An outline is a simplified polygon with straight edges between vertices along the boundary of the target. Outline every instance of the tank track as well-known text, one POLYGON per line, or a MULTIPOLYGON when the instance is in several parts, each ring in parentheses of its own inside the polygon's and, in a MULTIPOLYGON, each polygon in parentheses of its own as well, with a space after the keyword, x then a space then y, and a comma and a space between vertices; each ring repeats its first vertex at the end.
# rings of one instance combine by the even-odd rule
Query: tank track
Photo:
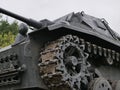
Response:
POLYGON ((100 45, 93 44, 84 40, 85 39, 80 39, 81 44, 85 45, 85 52, 86 52, 90 55, 92 56, 90 57, 95 56, 103 57, 105 59, 104 64, 111 65, 116 66, 114 67, 119 67, 120 53, 115 51, 116 50, 114 50, 107 48, 99 46, 100 45))
MULTIPOLYGON (((93 77, 94 73, 92 71, 91 73, 89 69, 91 66, 91 64, 87 61, 88 57, 88 53, 90 58, 91 57, 95 55, 102 57, 103 57, 106 59, 105 62, 106 64, 111 65, 118 66, 119 62, 120 54, 117 52, 113 50, 99 46, 95 44, 89 42, 75 36, 69 35, 67 35, 55 41, 51 42, 47 44, 46 44, 44 49, 40 54, 40 61, 39 65, 40 69, 40 73, 41 77, 50 90, 82 90, 82 87, 89 87, 87 86, 90 81, 91 77, 93 79, 94 75, 93 77), (67 62, 64 62, 63 60, 64 56, 63 54, 69 46, 71 46, 76 47, 78 51, 80 51, 82 58, 79 58, 83 60, 75 60, 71 57, 69 57, 69 59, 72 58, 73 60, 69 60, 73 63, 70 62, 70 64, 71 64, 77 68, 78 68, 77 65, 80 67, 80 71, 76 73, 78 74, 73 75, 69 75, 72 73, 66 74, 69 72, 64 68, 68 67, 63 64, 67 62), (76 66, 76 62, 78 63, 76 66)), ((71 49, 68 53, 71 54, 70 52, 74 52, 75 51, 71 49)), ((88 90, 84 88, 83 88, 83 90, 88 90)))

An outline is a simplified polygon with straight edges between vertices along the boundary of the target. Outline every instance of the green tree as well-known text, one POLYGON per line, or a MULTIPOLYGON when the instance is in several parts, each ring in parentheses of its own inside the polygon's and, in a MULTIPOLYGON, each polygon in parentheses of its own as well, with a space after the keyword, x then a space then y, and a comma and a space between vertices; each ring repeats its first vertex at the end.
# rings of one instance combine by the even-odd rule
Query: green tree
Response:
POLYGON ((7 19, 3 19, 1 15, 0 16, 0 47, 4 47, 9 45, 13 43, 18 32, 18 22, 16 21, 11 22, 13 23, 9 23, 7 19))

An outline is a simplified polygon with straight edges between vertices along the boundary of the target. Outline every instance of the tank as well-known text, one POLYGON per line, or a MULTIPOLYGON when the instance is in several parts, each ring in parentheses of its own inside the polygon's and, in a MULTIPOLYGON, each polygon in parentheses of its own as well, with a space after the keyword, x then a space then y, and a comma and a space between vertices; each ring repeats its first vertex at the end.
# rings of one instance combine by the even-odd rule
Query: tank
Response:
POLYGON ((0 13, 10 16, 21 21, 25 23, 32 28, 33 31, 29 33, 25 36, 24 35, 27 31, 26 26, 22 25, 19 34, 16 38, 15 43, 7 47, 0 49, 0 90, 57 90, 120 90, 120 39, 119 35, 112 30, 105 19, 102 19, 88 15, 83 12, 74 13, 74 12, 52 21, 45 19, 38 22, 32 19, 29 19, 13 13, 4 9, 0 8, 0 13))

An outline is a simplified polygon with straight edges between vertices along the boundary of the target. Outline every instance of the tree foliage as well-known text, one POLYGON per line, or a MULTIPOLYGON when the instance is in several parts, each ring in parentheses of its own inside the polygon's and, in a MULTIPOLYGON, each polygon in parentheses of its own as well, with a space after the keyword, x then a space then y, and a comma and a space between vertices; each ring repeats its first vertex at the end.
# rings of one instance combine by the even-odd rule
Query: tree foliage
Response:
POLYGON ((9 23, 7 19, 3 19, 1 15, 0 16, 0 47, 4 47, 9 45, 13 43, 18 32, 18 22, 16 21, 11 22, 13 23, 9 23))

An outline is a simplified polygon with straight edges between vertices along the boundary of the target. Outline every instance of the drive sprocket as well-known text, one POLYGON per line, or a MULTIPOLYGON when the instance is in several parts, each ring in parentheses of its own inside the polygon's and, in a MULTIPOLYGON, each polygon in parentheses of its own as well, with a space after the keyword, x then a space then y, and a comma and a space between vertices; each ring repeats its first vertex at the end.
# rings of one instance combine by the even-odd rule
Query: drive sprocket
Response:
POLYGON ((87 62, 88 54, 84 52, 84 45, 81 44, 79 38, 77 36, 67 35, 55 41, 51 42, 46 45, 44 50, 40 53, 40 60, 41 62, 39 64, 40 68, 40 72, 41 76, 46 84, 50 90, 80 90, 84 87, 83 86, 88 84, 88 78, 90 75, 89 70, 88 72, 88 67, 90 67, 89 63, 87 62))

